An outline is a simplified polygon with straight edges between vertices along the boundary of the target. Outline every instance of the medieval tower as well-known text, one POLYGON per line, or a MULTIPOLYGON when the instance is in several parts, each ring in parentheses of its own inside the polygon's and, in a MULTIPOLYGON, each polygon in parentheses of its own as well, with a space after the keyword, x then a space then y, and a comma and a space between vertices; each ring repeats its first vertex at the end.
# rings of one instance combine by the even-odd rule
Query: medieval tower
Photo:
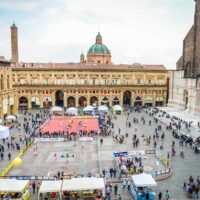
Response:
POLYGON ((11 27, 11 46, 12 54, 11 61, 14 62, 18 62, 18 41, 17 28, 14 23, 11 27))

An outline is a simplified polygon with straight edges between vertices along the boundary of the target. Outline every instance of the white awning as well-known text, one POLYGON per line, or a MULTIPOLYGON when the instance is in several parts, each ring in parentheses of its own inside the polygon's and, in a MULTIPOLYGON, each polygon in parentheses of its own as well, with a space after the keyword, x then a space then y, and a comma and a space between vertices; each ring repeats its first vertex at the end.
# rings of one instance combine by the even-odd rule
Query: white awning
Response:
POLYGON ((62 191, 81 191, 95 189, 103 190, 104 188, 105 187, 103 178, 95 178, 91 177, 93 178, 75 178, 67 180, 64 180, 63 183, 62 187, 62 191))
POLYGON ((39 101, 39 98, 37 97, 32 97, 31 100, 31 102, 35 102, 39 101))
POLYGON ((28 180, 24 180, 8 179, 0 179, 0 192, 21 192, 26 188, 29 183, 29 181, 28 180))
POLYGON ((118 105, 114 105, 113 107, 112 105, 113 110, 117 110, 122 111, 123 110, 122 106, 118 105))
POLYGON ((102 105, 98 107, 98 110, 101 111, 108 111, 108 107, 104 105, 102 105))
POLYGON ((94 107, 92 106, 88 106, 84 108, 83 107, 83 111, 93 111, 94 109, 94 107))
POLYGON ((157 184, 153 177, 149 174, 144 173, 137 175, 133 175, 132 178, 133 182, 136 187, 153 187, 157 186, 157 184))
POLYGON ((0 125, 0 139, 3 139, 9 137, 9 129, 10 128, 6 127, 0 125))
POLYGON ((54 112, 59 111, 57 112, 62 111, 63 111, 63 108, 58 106, 55 106, 51 108, 51 112, 54 112))
POLYGON ((52 102, 52 99, 49 97, 44 97, 43 101, 50 102, 52 102))
POLYGON ((71 108, 67 108, 66 112, 69 114, 77 115, 78 113, 78 109, 74 107, 69 107, 71 108))
POLYGON ((12 115, 10 115, 6 117, 6 120, 11 120, 16 121, 16 117, 12 115))
POLYGON ((39 190, 39 193, 56 192, 60 192, 62 184, 62 181, 58 180, 59 181, 42 181, 42 183, 39 190))

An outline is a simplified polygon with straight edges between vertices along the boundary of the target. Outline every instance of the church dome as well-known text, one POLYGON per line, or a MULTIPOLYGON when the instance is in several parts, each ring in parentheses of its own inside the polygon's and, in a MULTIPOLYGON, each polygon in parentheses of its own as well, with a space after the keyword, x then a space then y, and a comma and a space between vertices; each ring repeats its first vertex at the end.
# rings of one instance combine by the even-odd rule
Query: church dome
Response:
POLYGON ((96 43, 90 47, 90 49, 88 51, 88 55, 110 55, 110 51, 108 50, 107 46, 102 43, 102 37, 99 32, 98 35, 96 37, 96 43))

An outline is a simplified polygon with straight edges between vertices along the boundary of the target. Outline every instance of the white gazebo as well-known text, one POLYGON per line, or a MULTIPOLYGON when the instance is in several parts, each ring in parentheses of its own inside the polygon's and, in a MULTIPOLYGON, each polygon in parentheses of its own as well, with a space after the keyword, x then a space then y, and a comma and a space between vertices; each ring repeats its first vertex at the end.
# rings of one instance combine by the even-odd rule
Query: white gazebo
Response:
POLYGON ((122 114, 123 110, 122 106, 119 105, 116 105, 112 106, 112 107, 114 114, 122 114))
POLYGON ((69 107, 68 109, 67 107, 66 113, 70 115, 77 115, 78 113, 78 109, 74 107, 69 107))
POLYGON ((9 127, 5 127, 0 125, 0 139, 3 139, 9 137, 9 127))
POLYGON ((24 180, 8 179, 0 179, 0 192, 19 192, 19 193, 23 192, 23 191, 27 186, 29 183, 29 181, 28 180, 24 180))
POLYGON ((143 173, 142 174, 134 175, 132 177, 133 184, 137 187, 153 187, 157 186, 157 184, 153 177, 149 174, 143 173))
POLYGON ((89 178, 75 178, 67 180, 64 180, 63 183, 62 188, 62 192, 67 191, 77 191, 92 190, 94 189, 99 190, 103 190, 105 186, 103 178, 98 178, 90 177, 92 178, 87 177, 89 178))
POLYGON ((50 192, 54 192, 59 193, 60 198, 61 200, 61 191, 62 181, 60 180, 56 181, 42 181, 42 183, 39 190, 38 195, 38 200, 40 196, 40 194, 42 194, 50 192))
POLYGON ((16 117, 12 115, 10 115, 6 117, 6 120, 10 121, 14 120, 12 121, 16 121, 16 117))
POLYGON ((98 107, 98 111, 103 112, 108 112, 108 107, 104 105, 102 105, 98 107))

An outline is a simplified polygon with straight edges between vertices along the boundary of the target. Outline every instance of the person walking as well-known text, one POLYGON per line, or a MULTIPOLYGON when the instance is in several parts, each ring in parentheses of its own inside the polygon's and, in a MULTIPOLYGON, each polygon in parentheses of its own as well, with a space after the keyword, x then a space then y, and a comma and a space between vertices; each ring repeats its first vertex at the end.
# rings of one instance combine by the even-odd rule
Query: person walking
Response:
POLYGON ((122 200, 121 195, 119 193, 118 200, 122 200))
POLYGON ((165 199, 168 200, 169 200, 170 196, 169 192, 170 191, 166 190, 165 195, 165 199))
POLYGON ((100 142, 102 147, 103 141, 103 139, 101 137, 100 142))
POLYGON ((9 162, 11 159, 11 153, 9 151, 8 156, 9 162))
POLYGON ((3 151, 2 153, 1 151, 1 159, 3 162, 4 155, 3 151))
POLYGON ((116 168, 113 168, 113 173, 115 179, 116 177, 116 172, 117 172, 116 168))
POLYGON ((117 195, 118 189, 118 185, 116 184, 115 183, 114 190, 115 195, 117 195))
POLYGON ((158 196, 158 200, 162 200, 162 192, 159 192, 158 196))
POLYGON ((34 195, 36 187, 35 180, 32 185, 33 193, 34 195))
POLYGON ((126 180, 123 180, 122 185, 123 192, 125 190, 126 186, 126 180))

